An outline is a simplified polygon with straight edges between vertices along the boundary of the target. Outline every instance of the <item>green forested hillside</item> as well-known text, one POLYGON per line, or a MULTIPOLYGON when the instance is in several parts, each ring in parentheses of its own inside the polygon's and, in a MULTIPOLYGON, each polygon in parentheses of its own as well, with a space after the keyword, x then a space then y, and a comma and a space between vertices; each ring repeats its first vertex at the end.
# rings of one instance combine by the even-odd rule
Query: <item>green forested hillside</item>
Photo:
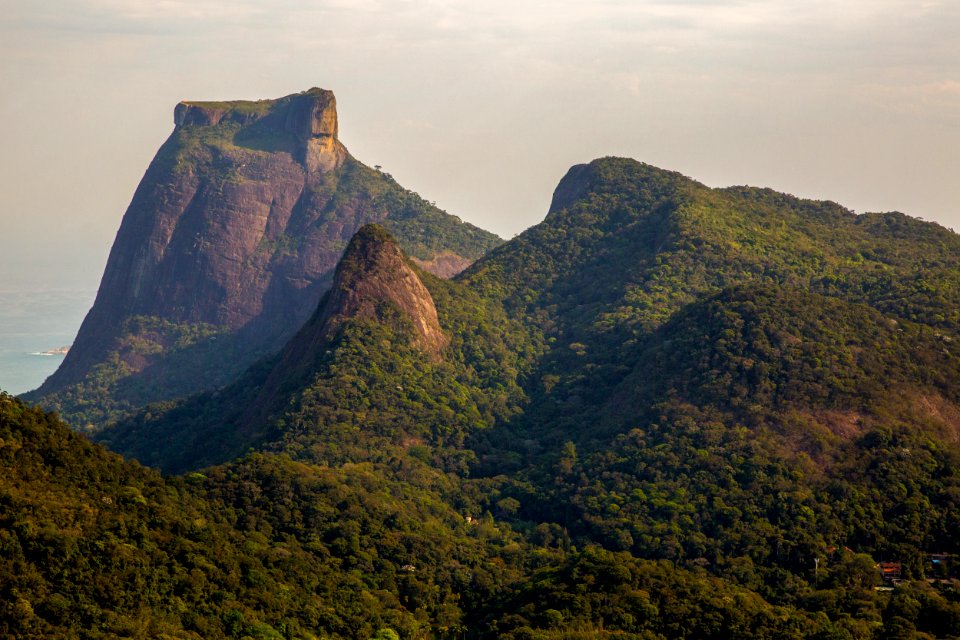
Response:
MULTIPOLYGON (((317 596, 294 585, 293 575, 284 575, 280 566, 291 554, 278 549, 270 555, 249 553, 246 546, 257 542, 238 533, 192 492, 188 480, 165 481, 159 475, 106 452, 74 434, 55 418, 5 395, 0 397, 0 449, 4 470, 0 485, 3 507, 0 513, 2 546, 0 580, 3 603, 0 635, 21 638, 82 637, 94 638, 223 637, 246 635, 277 637, 273 625, 287 624, 297 630, 302 609, 322 606, 317 596), (273 600, 275 594, 288 594, 284 600, 273 600)), ((298 555, 305 571, 319 566, 303 553, 298 555)))
MULTIPOLYGON (((687 570, 674 561, 646 561, 591 545, 578 552, 564 529, 543 523, 523 534, 488 514, 467 519, 463 513, 481 513, 477 500, 495 497, 482 484, 462 485, 412 456, 380 464, 310 465, 282 456, 256 454, 225 466, 168 480, 86 443, 54 418, 4 395, 0 401, 0 454, 7 472, 0 482, 2 532, 0 633, 17 638, 83 637, 90 638, 315 638, 427 637, 590 638, 853 638, 917 636, 889 633, 918 626, 941 638, 955 634, 960 608, 951 592, 912 582, 887 595, 872 590, 878 579, 870 557, 843 551, 832 555, 815 588, 804 587, 792 605, 772 606, 756 593, 755 566, 749 558, 733 559, 718 569, 697 561, 687 570)), ((501 499, 500 513, 510 512, 509 499, 501 499)))
MULTIPOLYGON (((574 168, 558 186, 547 220, 490 253, 451 282, 435 278, 400 259, 390 267, 370 267, 350 253, 315 316, 277 356, 263 360, 230 385, 183 401, 153 406, 97 435, 114 450, 182 476, 161 481, 182 489, 249 550, 288 549, 290 577, 333 608, 309 619, 313 633, 362 638, 385 626, 405 637, 626 638, 960 638, 960 325, 960 238, 944 228, 896 213, 856 215, 834 203, 809 201, 755 188, 710 189, 682 176, 625 159, 608 158, 574 168), (436 353, 424 348, 425 309, 434 308, 443 346, 436 353), (896 589, 876 566, 881 560, 897 568, 896 589), (403 298, 383 293, 415 279, 403 298)), ((276 630, 273 604, 263 601, 258 615, 276 630)), ((384 231, 366 229, 366 241, 393 243, 384 231)))
MULTIPOLYGON (((727 291, 684 309, 639 347, 636 366, 602 405, 574 410, 566 402, 550 407, 554 422, 530 428, 545 435, 526 451, 530 466, 514 484, 515 497, 534 520, 548 519, 634 554, 722 566, 736 558, 749 558, 755 580, 775 580, 783 568, 808 579, 814 557, 825 557, 828 549, 846 546, 882 558, 897 558, 915 578, 923 577, 926 553, 960 551, 956 532, 960 462, 954 412, 959 361, 935 330, 889 319, 868 308, 785 288, 749 287, 727 291), (558 437, 568 438, 561 446, 544 444, 558 437), (550 465, 538 462, 553 453, 550 465)), ((773 596, 782 585, 773 584, 766 594, 773 596)))
MULTIPOLYGON (((430 477, 442 485, 445 477, 413 459, 333 468, 297 463, 286 456, 254 455, 225 466, 171 480, 106 452, 69 431, 57 418, 0 395, 0 452, 6 472, 0 480, 0 539, 2 546, 0 636, 23 638, 80 637, 310 638, 319 637, 371 638, 380 629, 393 629, 405 637, 458 637, 474 615, 497 616, 496 597, 513 587, 530 555, 521 550, 517 536, 488 518, 473 524, 419 483, 398 480, 405 475, 430 477)), ((546 554, 540 564, 558 555, 546 554)))
MULTIPOLYGON (((705 574, 589 547, 579 552, 564 534, 555 539, 549 527, 540 527, 535 536, 524 536, 478 507, 478 487, 468 487, 412 454, 379 462, 328 466, 294 461, 287 455, 253 454, 227 465, 168 479, 86 442, 53 416, 0 395, 0 456, 7 471, 0 480, 0 569, 0 635, 19 638, 317 638, 610 637, 631 638, 702 637, 794 637, 846 628, 788 606, 774 607, 749 590, 705 574)), ((956 612, 940 595, 925 594, 946 615, 956 612)))
POLYGON ((548 219, 481 260, 459 279, 466 284, 504 301, 505 307, 528 318, 534 330, 544 332, 554 347, 541 365, 542 382, 554 398, 566 396, 575 400, 606 395, 632 365, 637 343, 685 306, 727 288, 745 284, 784 286, 869 305, 896 319, 911 320, 957 334, 960 303, 960 237, 941 227, 896 214, 856 215, 833 203, 802 200, 767 190, 744 188, 713 190, 681 176, 627 159, 607 158, 574 168, 560 185, 548 219))

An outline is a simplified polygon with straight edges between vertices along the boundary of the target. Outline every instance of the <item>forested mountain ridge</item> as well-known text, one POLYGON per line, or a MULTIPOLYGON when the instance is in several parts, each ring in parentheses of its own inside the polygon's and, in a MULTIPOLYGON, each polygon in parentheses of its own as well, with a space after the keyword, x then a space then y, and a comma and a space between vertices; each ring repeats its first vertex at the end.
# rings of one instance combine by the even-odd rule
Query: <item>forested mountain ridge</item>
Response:
MULTIPOLYGON (((572 398, 573 403, 602 401, 635 365, 644 340, 687 305, 736 286, 786 287, 870 306, 892 318, 918 322, 950 337, 960 330, 960 237, 946 229, 896 213, 856 215, 834 203, 804 200, 766 190, 750 188, 711 189, 682 176, 627 159, 607 158, 573 168, 559 184, 547 219, 483 258, 457 280, 503 302, 506 308, 527 318, 528 325, 543 333, 552 347, 540 365, 541 389, 554 402, 572 398)), ((547 421, 554 415, 537 411, 547 421)))
POLYGON ((450 275, 501 242, 499 238, 442 211, 396 183, 389 174, 368 167, 352 157, 340 141, 336 101, 331 91, 313 89, 276 100, 180 103, 174 111, 175 128, 146 171, 120 226, 95 302, 62 366, 37 390, 24 396, 58 410, 79 427, 97 429, 111 419, 151 402, 170 399, 228 383, 254 361, 279 349, 313 312, 350 237, 366 222, 380 222, 394 233, 402 247, 425 266, 450 275))
MULTIPOLYGON (((960 515, 960 361, 957 311, 960 298, 960 238, 944 228, 896 213, 856 215, 840 206, 747 187, 711 189, 683 176, 626 159, 606 158, 573 168, 559 185, 545 221, 495 249, 451 281, 419 271, 382 227, 362 227, 340 265, 333 288, 297 337, 227 386, 179 401, 154 405, 98 434, 110 447, 170 472, 187 473, 180 481, 227 513, 228 529, 262 535, 261 546, 293 545, 363 597, 312 626, 334 637, 367 638, 377 625, 363 617, 389 603, 389 627, 404 637, 615 638, 919 638, 960 636, 960 515)), ((266 599, 250 611, 274 611, 266 599)))
POLYGON ((605 158, 572 168, 559 184, 546 219, 474 264, 459 279, 476 287, 495 287, 508 304, 555 307, 560 314, 575 306, 587 317, 581 324, 598 327, 621 323, 647 328, 658 325, 682 305, 704 292, 714 292, 745 281, 792 285, 868 303, 907 319, 924 319, 955 329, 958 325, 958 276, 955 272, 960 248, 960 237, 943 227, 896 213, 858 215, 832 202, 805 200, 768 190, 749 187, 712 189, 683 176, 625 158, 605 158), (915 318, 910 303, 922 304, 927 317, 915 318), (935 307, 943 317, 928 312, 935 307))

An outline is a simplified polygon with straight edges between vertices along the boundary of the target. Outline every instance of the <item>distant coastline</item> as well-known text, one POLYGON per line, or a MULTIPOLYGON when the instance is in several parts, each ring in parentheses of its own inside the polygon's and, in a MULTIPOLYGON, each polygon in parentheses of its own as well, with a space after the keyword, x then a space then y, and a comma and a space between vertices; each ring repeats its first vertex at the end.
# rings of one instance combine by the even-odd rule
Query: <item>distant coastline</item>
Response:
POLYGON ((55 349, 63 345, 71 345, 84 318, 95 298, 96 292, 93 288, 80 289, 40 289, 34 290, 0 291, 0 389, 15 396, 39 387, 58 367, 64 360, 66 349, 55 349))
POLYGON ((66 355, 71 347, 69 346, 63 346, 58 348, 48 350, 40 352, 34 352, 29 355, 48 356, 66 355))

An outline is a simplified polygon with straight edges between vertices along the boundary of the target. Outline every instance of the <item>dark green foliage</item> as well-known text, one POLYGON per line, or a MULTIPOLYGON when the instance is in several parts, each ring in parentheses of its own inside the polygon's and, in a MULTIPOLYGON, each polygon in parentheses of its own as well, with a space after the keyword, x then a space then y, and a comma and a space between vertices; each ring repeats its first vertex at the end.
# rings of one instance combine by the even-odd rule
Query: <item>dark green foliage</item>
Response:
MULTIPOLYGON (((906 577, 921 578, 927 552, 956 552, 957 437, 960 365, 956 354, 960 242, 950 231, 897 214, 855 215, 832 203, 810 202, 759 189, 711 190, 678 176, 627 160, 606 159, 573 170, 558 189, 548 219, 478 263, 461 278, 522 315, 549 347, 527 388, 533 400, 522 416, 472 440, 482 464, 474 471, 493 475, 510 469, 490 507, 512 498, 510 514, 535 535, 545 523, 555 522, 577 540, 706 569, 780 602, 799 603, 816 581, 812 559, 822 556, 824 571, 832 570, 826 550, 845 546, 903 564, 906 577)), ((880 620, 882 606, 869 591, 855 597, 834 593, 844 603, 830 613, 834 620, 852 616, 880 620)))
POLYGON ((154 317, 134 316, 127 319, 106 359, 92 368, 83 381, 44 398, 44 406, 67 415, 75 428, 91 432, 117 417, 128 414, 149 402, 166 401, 191 395, 202 385, 222 386, 233 380, 246 369, 245 362, 251 355, 242 338, 221 327, 204 324, 176 323, 154 317), (149 360, 152 364, 138 375, 130 375, 149 360))
MULTIPOLYGON (((710 189, 676 174, 623 159, 603 159, 570 171, 544 223, 490 253, 453 282, 417 272, 434 301, 447 340, 439 359, 417 347, 416 319, 391 303, 379 304, 374 317, 345 318, 296 368, 275 373, 283 355, 264 360, 225 388, 168 405, 156 405, 100 435, 111 447, 168 471, 187 473, 167 481, 83 444, 79 449, 147 479, 122 495, 132 512, 175 491, 188 517, 171 511, 168 521, 208 521, 228 580, 236 572, 239 582, 215 588, 188 620, 156 598, 142 617, 203 635, 355 638, 821 638, 838 639, 960 637, 960 595, 954 566, 960 556, 960 242, 952 232, 899 214, 856 215, 831 202, 805 201, 759 188, 710 189), (897 562, 902 581, 893 592, 882 586, 877 561, 897 562), (948 561, 934 569, 930 553, 948 561)), ((75 616, 73 600, 22 595, 42 616, 75 616)), ((346 195, 383 183, 358 166, 338 177, 346 195)), ((146 530, 172 544, 192 532, 156 519, 146 530)), ((8 610, 25 609, 19 595, 38 591, 3 591, 8 610)), ((166 574, 144 564, 134 575, 161 584, 166 574)), ((38 472, 17 486, 45 487, 50 477, 38 472)), ((363 291, 363 264, 343 264, 363 291)), ((390 205, 419 212, 422 202, 412 198, 390 205)), ((77 477, 46 491, 58 500, 77 477)), ((20 503, 10 512, 22 519, 34 507, 20 503)), ((38 585, 53 578, 34 567, 38 585)), ((372 201, 395 197, 378 191, 372 201)))
POLYGON ((433 477, 427 484, 450 482, 441 474, 414 459, 393 459, 389 466, 347 465, 337 469, 297 463, 284 456, 254 455, 224 467, 171 480, 108 453, 72 433, 56 419, 4 395, 0 397, 0 460, 7 471, 0 480, 0 636, 24 638, 59 637, 72 634, 90 638, 127 637, 259 638, 370 637, 379 629, 393 628, 406 637, 460 637, 472 609, 476 615, 517 579, 519 563, 525 556, 510 530, 487 520, 473 526, 434 493, 400 477, 433 477))
POLYGON ((690 303, 739 285, 788 286, 868 305, 895 319, 905 319, 957 333, 960 304, 960 238, 935 224, 917 222, 900 214, 873 214, 859 217, 833 203, 802 200, 767 190, 744 188, 712 190, 681 176, 626 159, 606 158, 572 170, 558 188, 553 209, 545 220, 473 266, 461 278, 473 287, 503 301, 507 308, 525 317, 534 330, 543 331, 553 348, 540 366, 542 383, 554 400, 564 401, 563 413, 580 403, 605 398, 634 364, 638 342, 690 303))
POLYGON ((960 359, 949 351, 943 335, 926 326, 893 320, 869 307, 811 294, 789 287, 753 286, 728 290, 701 303, 691 304, 643 341, 635 369, 620 385, 619 396, 638 395, 632 402, 634 410, 655 404, 660 398, 733 410, 745 419, 794 405, 859 410, 878 404, 892 389, 925 388, 958 402, 960 391, 949 383, 960 378, 960 359))
MULTIPOLYGON (((697 637, 706 628, 719 635, 728 623, 743 624, 744 633, 776 634, 778 629, 813 629, 825 624, 789 607, 774 608, 748 591, 709 577, 592 548, 581 554, 533 546, 478 511, 468 492, 457 490, 458 481, 413 456, 395 456, 383 462, 330 467, 293 461, 287 456, 254 454, 228 465, 170 480, 106 453, 73 434, 54 418, 4 395, 0 399, 0 455, 9 473, 0 481, 2 565, 0 576, 0 633, 20 638, 65 636, 238 638, 389 637, 391 630, 405 638, 520 637, 528 626, 548 633, 575 628, 582 637, 606 637, 609 633, 651 631, 643 637, 697 637), (698 621, 677 619, 680 612, 711 612, 698 621), (443 498, 458 495, 456 510, 443 498)), ((931 604, 950 616, 949 604, 935 597, 931 604)))
MULTIPOLYGON (((246 551, 247 540, 226 525, 184 482, 166 482, 157 474, 109 454, 72 433, 56 419, 4 395, 0 397, 0 456, 5 471, 0 482, 0 544, 3 548, 0 573, 0 636, 24 638, 74 637, 95 638, 126 637, 279 637, 276 628, 309 629, 303 610, 319 606, 316 595, 296 589, 292 575, 283 575, 273 557, 246 551), (263 578, 257 583, 248 578, 255 573, 263 578), (274 594, 290 594, 282 601, 274 594)), ((305 553, 297 553, 304 568, 320 564, 305 553)))
POLYGON ((690 572, 676 569, 671 563, 639 561, 624 552, 614 553, 592 546, 579 553, 571 554, 560 563, 537 570, 507 605, 512 614, 504 618, 512 628, 509 637, 555 638, 575 636, 576 631, 593 630, 579 637, 649 638, 708 638, 729 639, 834 637, 843 627, 824 618, 804 615, 788 607, 773 607, 755 594, 700 571, 690 572))

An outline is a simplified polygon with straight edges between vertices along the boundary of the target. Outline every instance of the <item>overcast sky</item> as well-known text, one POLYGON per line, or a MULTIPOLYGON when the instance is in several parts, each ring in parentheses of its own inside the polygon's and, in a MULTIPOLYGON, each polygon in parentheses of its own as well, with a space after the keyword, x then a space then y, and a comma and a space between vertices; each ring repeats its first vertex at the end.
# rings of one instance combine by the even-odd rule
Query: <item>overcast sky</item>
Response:
POLYGON ((576 2, 557 0, 0 0, 0 289, 96 287, 120 219, 151 157, 173 128, 172 110, 179 100, 275 98, 319 85, 337 94, 342 142, 364 163, 381 165, 406 187, 467 220, 508 238, 543 219, 554 187, 570 165, 606 155, 622 155, 681 172, 712 186, 764 185, 801 196, 835 200, 858 211, 899 210, 960 229, 960 3, 953 0, 652 0, 576 2))

